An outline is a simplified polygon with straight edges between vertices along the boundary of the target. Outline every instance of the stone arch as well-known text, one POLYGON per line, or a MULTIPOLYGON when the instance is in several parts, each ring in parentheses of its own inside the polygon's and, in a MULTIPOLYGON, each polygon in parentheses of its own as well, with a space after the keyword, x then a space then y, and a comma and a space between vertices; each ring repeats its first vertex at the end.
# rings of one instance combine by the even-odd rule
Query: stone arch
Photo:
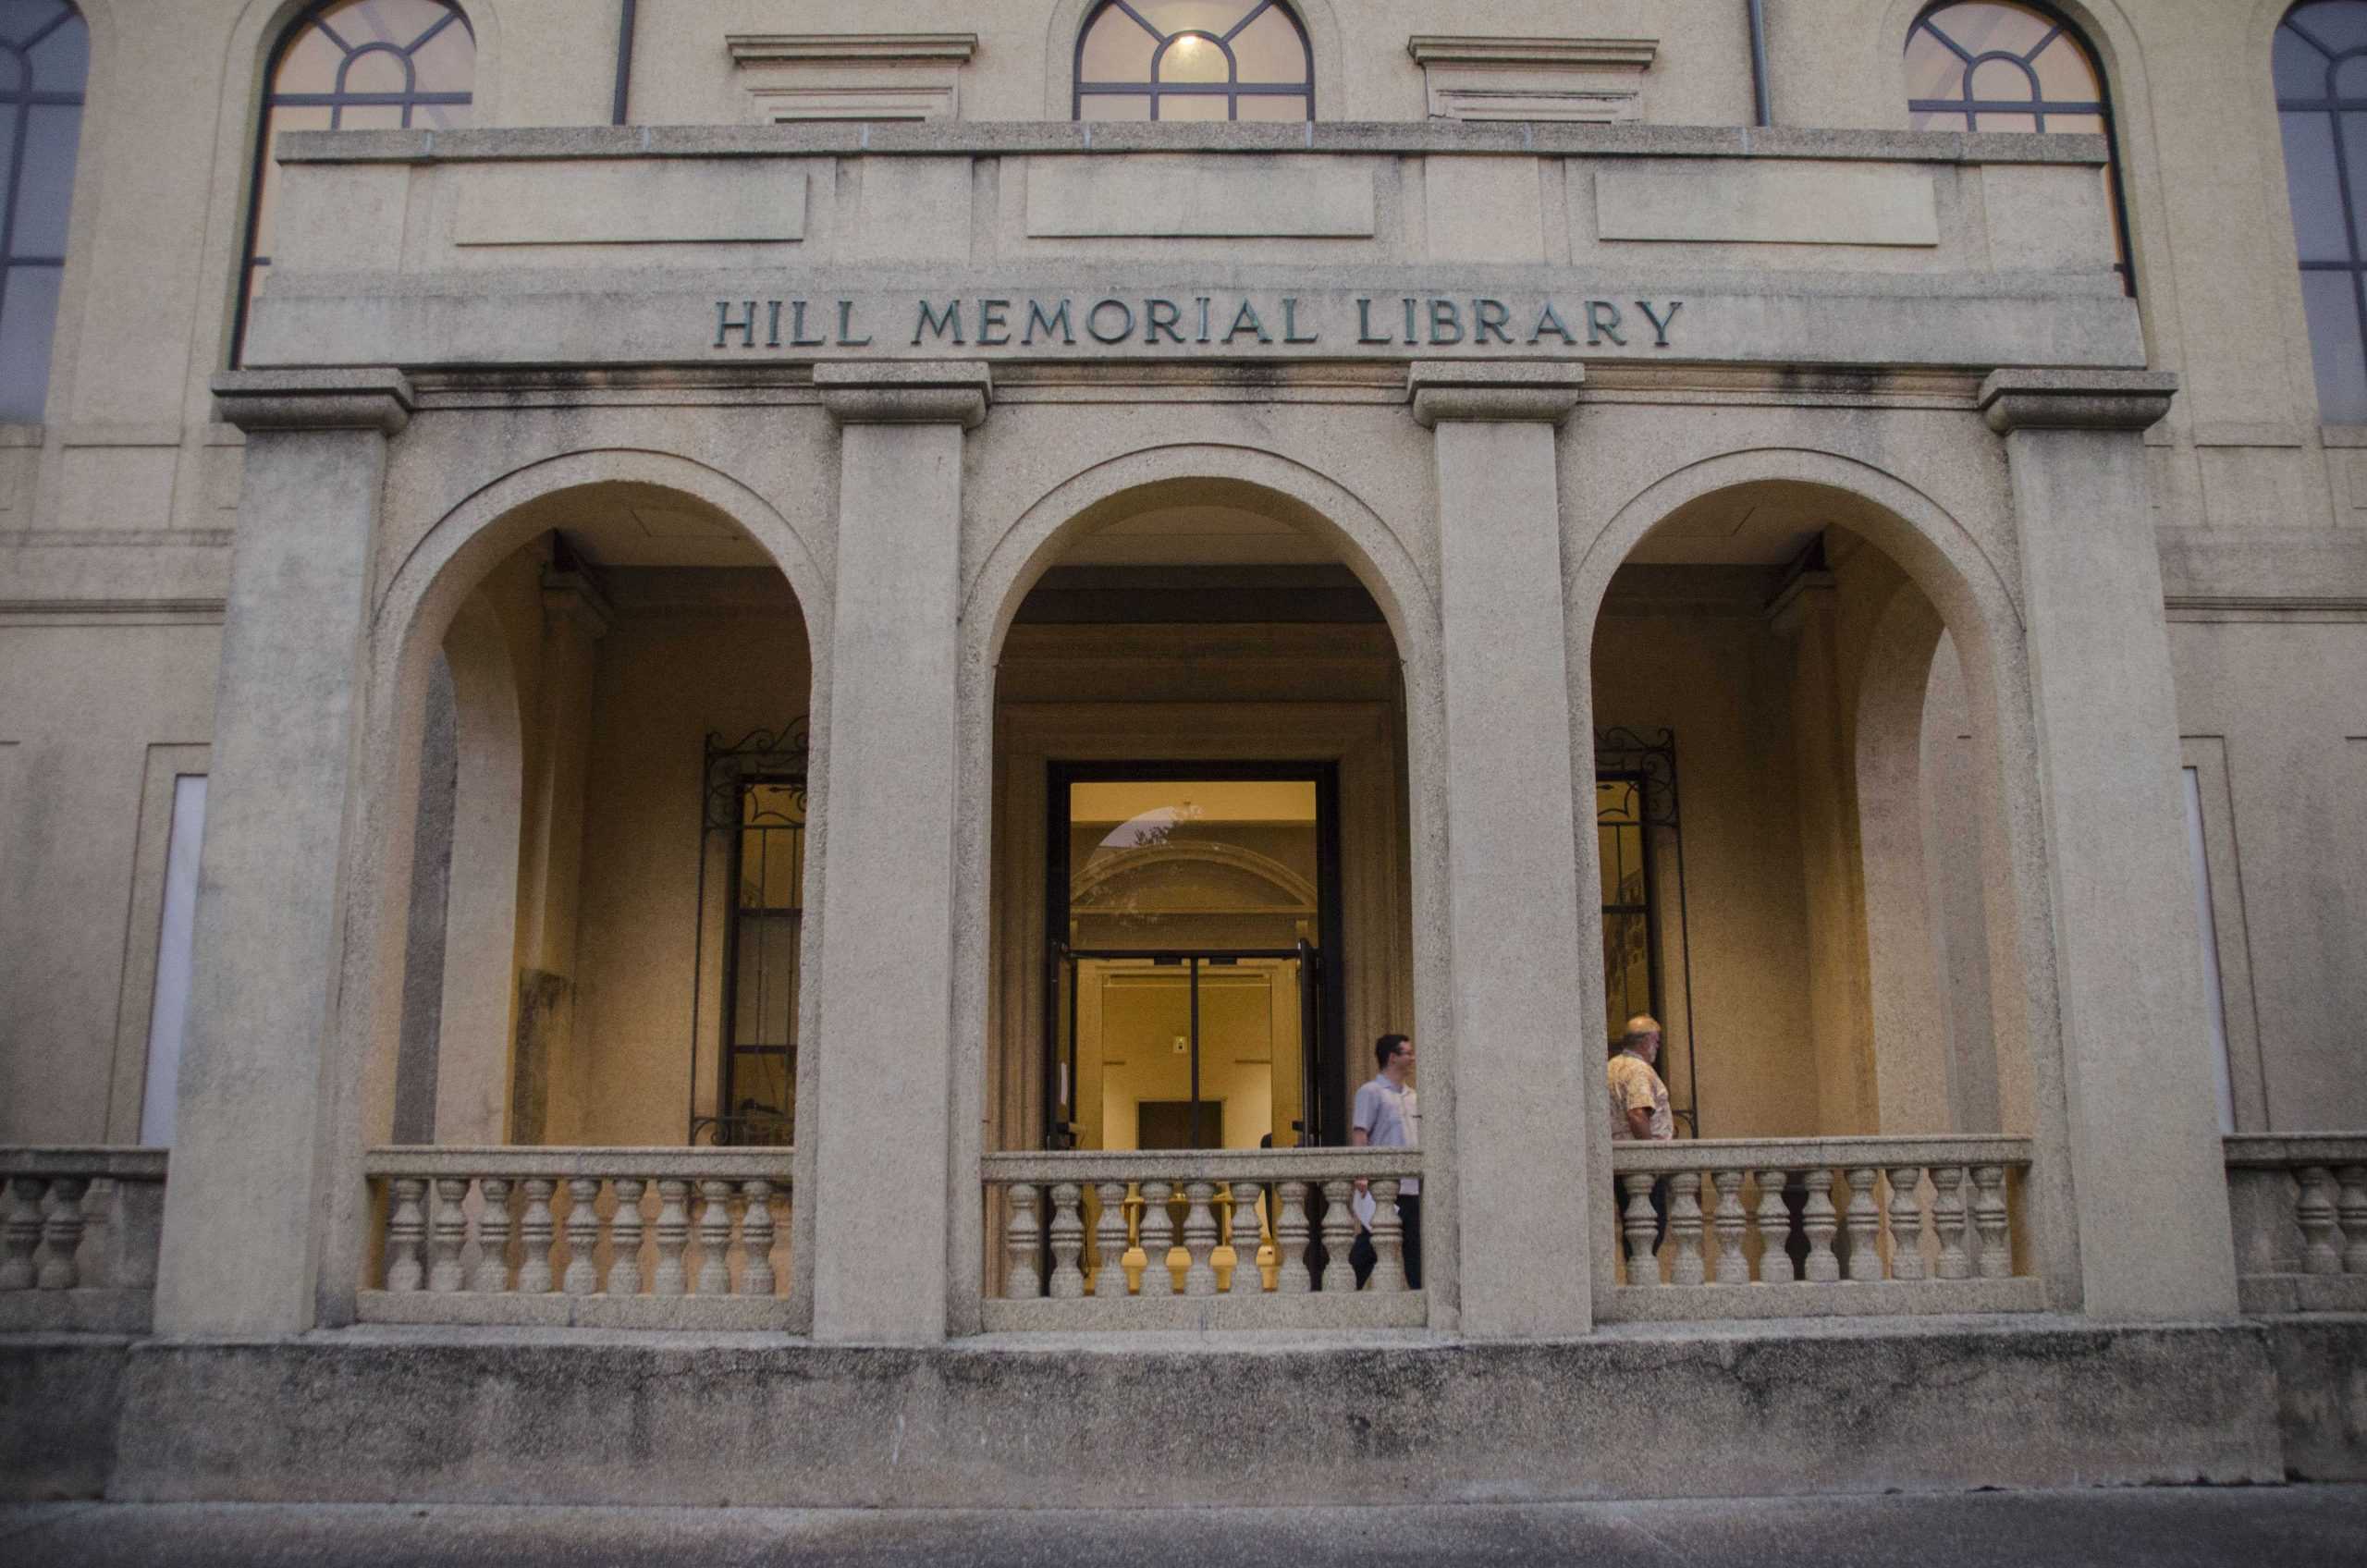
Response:
MULTIPOLYGON (((350 1283, 360 1276, 363 1192, 359 1173, 362 1148, 385 1136, 391 1121, 419 788, 418 758, 429 672, 472 592, 494 565, 550 525, 529 506, 571 491, 607 483, 634 483, 669 489, 728 517, 754 540, 788 581, 806 621, 811 643, 810 729, 815 760, 807 847, 809 886, 825 856, 828 594, 827 580, 813 550, 774 507, 736 479, 685 457, 643 448, 596 448, 565 453, 523 465, 481 485, 434 522, 383 573, 371 617, 358 740, 362 784, 349 805, 342 857, 350 900, 326 1117, 335 1186, 323 1274, 325 1319, 350 1315, 350 1283)), ((808 956, 821 937, 818 909, 804 923, 808 956)), ((809 1140, 800 1144, 799 1167, 807 1170, 809 1140)), ((816 999, 809 988, 802 1006, 809 1014, 816 999)))
MULTIPOLYGON (((1049 488, 1006 523, 990 524, 989 544, 963 583, 959 683, 961 796, 975 806, 961 816, 955 850, 956 907, 951 1190, 968 1203, 983 1150, 989 1006, 989 922, 995 766, 995 668, 1009 630, 1026 594, 1074 539, 1171 484, 1230 483, 1329 543, 1373 596, 1392 631, 1403 673, 1415 1029, 1430 1049, 1432 1104, 1445 1106, 1452 1094, 1444 864, 1445 730, 1437 586, 1399 532, 1341 480, 1276 452, 1224 443, 1178 443, 1102 457, 1049 488)), ((980 1240, 970 1227, 955 1227, 950 1271, 953 1322, 974 1320, 975 1301, 963 1299, 982 1272, 980 1240)), ((1452 1166, 1451 1133, 1441 1132, 1429 1145, 1441 1163, 1452 1166)))
MULTIPOLYGON (((1073 119, 1075 62, 1079 35, 1086 18, 1101 0, 1060 0, 1050 8, 1045 47, 1045 118, 1058 122, 1073 119)), ((1343 69, 1341 27, 1331 0, 1285 0, 1307 31, 1314 69, 1315 109, 1318 118, 1342 119, 1346 80, 1343 69)))
MULTIPOLYGON (((1932 496, 1895 475, 1852 458, 1814 448, 1769 447, 1735 451, 1685 463, 1638 489, 1587 540, 1570 549, 1564 573, 1568 656, 1574 671, 1591 670, 1592 638, 1613 575, 1650 531, 1682 506, 1733 486, 1769 480, 1809 487, 1830 509, 1830 518, 1885 553, 1928 601, 1962 658, 1973 734, 1984 760, 1978 802, 1982 839, 1982 908, 1993 995, 1993 1028, 2005 1124, 2029 1129, 2048 1171, 2039 1201, 2042 1224, 2059 1257, 2074 1256, 2068 1194, 2069 1141, 2053 939, 2053 913, 2017 560, 1976 535, 1932 496)), ((1591 780, 1592 680, 1573 675, 1573 779, 1591 780)), ((1574 803, 1582 885, 1600 876, 1588 789, 1574 803)), ((1602 976, 1589 970, 1581 976, 1590 1017, 1604 1011, 1602 976)), ((1600 914, 1590 903, 1580 904, 1581 945, 1600 941, 1600 914)), ((1613 1217, 1606 1210, 1597 1218, 1596 1250, 1607 1259, 1614 1243, 1613 1217)), ((1598 1182, 1609 1182, 1608 1148, 1596 1150, 1598 1182)))

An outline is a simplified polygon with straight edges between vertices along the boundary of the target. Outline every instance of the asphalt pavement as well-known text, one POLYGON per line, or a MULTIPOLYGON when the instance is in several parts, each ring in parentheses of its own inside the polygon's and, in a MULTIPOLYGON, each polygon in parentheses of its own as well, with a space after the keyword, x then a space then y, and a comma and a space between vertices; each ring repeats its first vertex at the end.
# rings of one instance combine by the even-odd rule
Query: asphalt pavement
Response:
POLYGON ((45 1504, 0 1508, 0 1568, 754 1568, 757 1565, 843 1564, 854 1568, 983 1568, 987 1565, 1149 1568, 1223 1562, 1330 1568, 1568 1563, 1613 1568, 1735 1563, 1760 1568, 1858 1568, 2099 1565, 2367 1568, 2367 1487, 2295 1486, 1613 1502, 1073 1512, 571 1508, 439 1505, 45 1504))

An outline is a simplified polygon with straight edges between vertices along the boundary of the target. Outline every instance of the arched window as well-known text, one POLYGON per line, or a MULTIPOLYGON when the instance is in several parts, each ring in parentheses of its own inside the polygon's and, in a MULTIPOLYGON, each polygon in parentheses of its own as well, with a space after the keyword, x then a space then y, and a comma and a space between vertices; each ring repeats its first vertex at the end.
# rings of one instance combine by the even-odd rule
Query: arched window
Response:
POLYGON ((2309 0, 2288 11, 2275 37, 2272 70, 2282 124, 2287 179, 2322 420, 2338 423, 2367 423, 2367 247, 2359 226, 2367 216, 2367 4, 2358 0, 2309 0))
POLYGON ((67 222, 88 66, 88 28, 77 10, 63 0, 0 0, 0 422, 36 423, 43 418, 53 331, 62 279, 67 222))
POLYGON ((271 264, 276 203, 280 175, 271 149, 281 131, 323 129, 453 129, 470 124, 475 44, 466 17, 451 0, 324 0, 292 24, 274 53, 262 113, 232 362, 241 359, 250 307, 271 264))
MULTIPOLYGON (((1990 132, 2085 133, 2114 137, 2109 96, 2091 48, 2068 23, 2041 6, 2006 0, 1944 0, 1927 8, 1910 30, 1905 52, 1911 129, 1990 132)), ((2117 263, 2125 288, 2135 293, 2116 149, 2109 149, 2106 176, 2117 263)))
POLYGON ((1303 121, 1314 117, 1311 48, 1301 19, 1281 0, 1106 0, 1089 14, 1078 39, 1074 116, 1085 120, 1211 120, 1303 121))

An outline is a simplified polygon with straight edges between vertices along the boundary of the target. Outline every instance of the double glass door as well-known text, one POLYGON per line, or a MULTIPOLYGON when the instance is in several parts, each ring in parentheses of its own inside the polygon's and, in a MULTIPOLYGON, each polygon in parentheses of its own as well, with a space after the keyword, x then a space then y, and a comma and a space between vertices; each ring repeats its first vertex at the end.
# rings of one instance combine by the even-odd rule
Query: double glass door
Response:
POLYGON ((1054 765, 1047 902, 1046 1124, 1050 1146, 1109 1150, 1287 1147, 1324 1141, 1340 1056, 1332 1039, 1340 975, 1325 947, 1335 940, 1337 871, 1331 835, 1336 783, 1326 766, 1199 764, 1191 766, 1054 765))

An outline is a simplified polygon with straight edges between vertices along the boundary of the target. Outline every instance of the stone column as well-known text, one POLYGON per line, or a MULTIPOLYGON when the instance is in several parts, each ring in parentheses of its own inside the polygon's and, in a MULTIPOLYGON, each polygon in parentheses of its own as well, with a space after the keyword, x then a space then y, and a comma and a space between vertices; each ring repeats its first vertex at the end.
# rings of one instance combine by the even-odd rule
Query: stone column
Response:
POLYGON ((815 1103, 801 1109, 799 1138, 814 1142, 813 1208, 814 1335, 822 1341, 923 1343, 942 1340, 947 1327, 949 1224, 976 1224, 975 1210, 949 1211, 949 1164, 955 839, 960 782, 956 686, 963 433, 984 421, 990 389, 985 366, 922 362, 900 365, 818 364, 825 408, 840 427, 841 460, 827 749, 828 834, 823 862, 815 1103))
POLYGON ((1979 399, 1991 427, 2005 436, 2017 518, 2044 838, 2050 864, 2068 1130, 2083 1303, 2089 1314, 2112 1318, 2179 1319, 2232 1316, 2237 1303, 2228 1208, 2179 778, 2178 729, 2141 432, 2167 411, 2175 379, 2151 372, 1999 370, 1986 381, 1979 399))
POLYGON ((331 1037, 343 922, 340 870, 368 632, 373 553, 389 437, 404 428, 411 407, 409 384, 393 370, 228 372, 215 381, 221 418, 248 433, 218 685, 190 995, 155 1300, 160 1333, 285 1333, 313 1321, 325 1042, 331 1037))
POLYGON ((1554 1338, 1588 1332, 1592 1317, 1588 1193, 1588 1075, 1600 1073, 1600 1022, 1590 1017, 1580 976, 1600 955, 1579 951, 1579 888, 1555 429, 1576 407, 1580 366, 1475 362, 1417 363, 1409 376, 1414 418, 1434 430, 1442 590, 1443 687, 1448 768, 1445 807, 1453 1031, 1451 1055, 1461 1327, 1473 1339, 1554 1338))

